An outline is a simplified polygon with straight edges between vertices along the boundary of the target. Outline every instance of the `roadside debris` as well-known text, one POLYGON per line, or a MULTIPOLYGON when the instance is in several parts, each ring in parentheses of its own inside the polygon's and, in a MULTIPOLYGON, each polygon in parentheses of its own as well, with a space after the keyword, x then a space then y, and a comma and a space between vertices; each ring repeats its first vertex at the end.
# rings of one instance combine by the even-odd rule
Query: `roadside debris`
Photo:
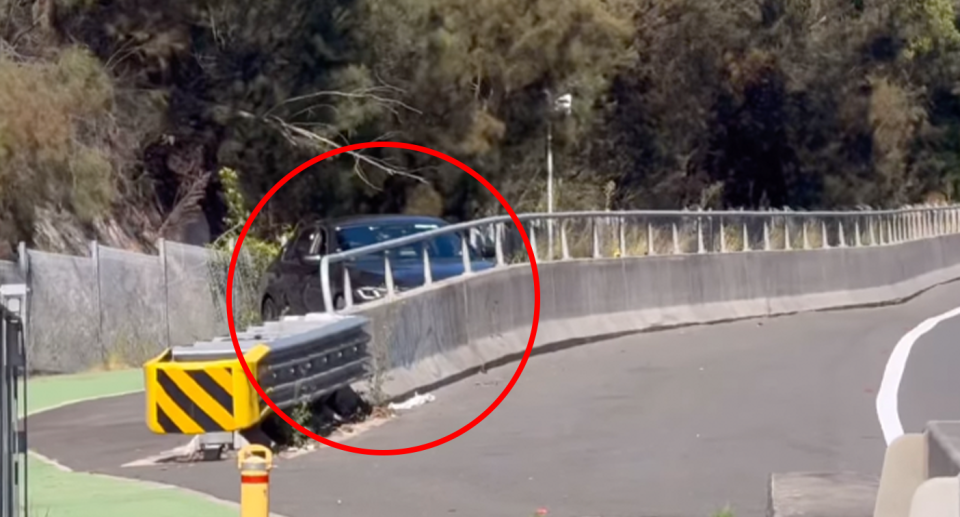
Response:
POLYGON ((399 403, 391 403, 388 405, 388 409, 395 411, 409 410, 426 404, 435 401, 435 395, 427 393, 423 395, 417 394, 403 402, 399 403))

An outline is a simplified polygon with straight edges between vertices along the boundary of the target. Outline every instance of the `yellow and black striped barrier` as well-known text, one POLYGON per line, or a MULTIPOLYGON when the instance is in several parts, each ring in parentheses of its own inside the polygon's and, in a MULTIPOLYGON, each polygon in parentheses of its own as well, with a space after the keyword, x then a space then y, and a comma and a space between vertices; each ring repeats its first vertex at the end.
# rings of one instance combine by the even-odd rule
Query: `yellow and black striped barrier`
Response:
MULTIPOLYGON (((238 359, 194 362, 171 362, 172 350, 167 350, 161 355, 145 364, 147 412, 147 426, 154 432, 160 434, 200 434, 218 432, 232 432, 250 428, 260 422, 262 411, 259 396, 244 374, 238 359)), ((270 351, 264 346, 260 346, 243 355, 252 372, 258 372, 260 360, 270 351)))
MULTIPOLYGON (((144 364, 147 427, 155 433, 196 435, 249 430, 259 424, 270 410, 247 378, 230 339, 221 337, 212 341, 171 348, 144 364)), ((365 330, 368 320, 362 317, 321 314, 285 318, 282 322, 270 322, 238 334, 238 341, 245 360, 258 383, 277 406, 284 410, 302 402, 311 402, 362 379, 366 373, 366 347, 370 337, 365 330)))

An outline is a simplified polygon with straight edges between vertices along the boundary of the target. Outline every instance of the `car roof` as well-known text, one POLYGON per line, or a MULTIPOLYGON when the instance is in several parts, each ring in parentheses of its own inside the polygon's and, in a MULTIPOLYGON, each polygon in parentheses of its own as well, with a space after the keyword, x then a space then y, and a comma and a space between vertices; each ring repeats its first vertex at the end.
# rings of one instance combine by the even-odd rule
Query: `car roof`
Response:
POLYGON ((374 215, 367 215, 349 216, 319 221, 315 224, 321 224, 338 228, 374 223, 409 224, 427 224, 446 225, 448 223, 442 219, 436 217, 412 215, 394 214, 378 214, 374 215))

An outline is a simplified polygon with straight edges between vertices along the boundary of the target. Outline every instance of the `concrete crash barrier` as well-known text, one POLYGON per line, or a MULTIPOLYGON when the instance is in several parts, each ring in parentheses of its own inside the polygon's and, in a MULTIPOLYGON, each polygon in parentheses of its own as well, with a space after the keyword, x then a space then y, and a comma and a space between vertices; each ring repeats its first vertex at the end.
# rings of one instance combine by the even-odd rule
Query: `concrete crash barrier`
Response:
POLYGON ((960 517, 960 422, 930 422, 924 432, 903 435, 889 446, 884 461, 880 485, 873 517, 960 517))
MULTIPOLYGON (((952 235, 897 244, 871 247, 574 260, 540 264, 541 312, 535 348, 546 349, 652 329, 812 311, 899 302, 945 282, 960 279, 960 236, 952 235)), ((529 263, 471 274, 413 290, 394 300, 384 300, 353 307, 347 311, 370 318, 376 369, 384 379, 376 389, 389 398, 398 398, 451 381, 490 366, 521 357, 529 337, 534 309, 534 287, 529 263)))

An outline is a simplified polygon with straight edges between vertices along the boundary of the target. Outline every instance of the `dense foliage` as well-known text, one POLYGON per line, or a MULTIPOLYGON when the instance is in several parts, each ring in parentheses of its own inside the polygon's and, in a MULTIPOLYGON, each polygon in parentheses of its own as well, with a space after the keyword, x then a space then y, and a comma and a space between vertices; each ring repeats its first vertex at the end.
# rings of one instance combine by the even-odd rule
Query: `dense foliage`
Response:
MULTIPOLYGON (((85 224, 108 217, 142 222, 134 231, 171 235, 198 216, 211 222, 214 236, 231 231, 225 193, 216 170, 232 168, 248 208, 293 167, 318 153, 346 143, 386 139, 429 145, 464 161, 489 178, 517 209, 533 210, 545 207, 546 134, 552 128, 560 208, 775 207, 813 208, 899 205, 933 196, 954 199, 960 191, 960 34, 953 0, 173 0, 0 0, 0 240, 32 239, 38 209, 69 211, 85 224), (551 109, 551 98, 572 93, 573 110, 567 117, 551 109), (142 218, 120 217, 132 209, 146 213, 142 218)), ((406 211, 467 218, 497 211, 496 201, 468 176, 417 154, 373 150, 327 162, 296 178, 273 199, 256 231, 274 237, 306 215, 406 211)))

